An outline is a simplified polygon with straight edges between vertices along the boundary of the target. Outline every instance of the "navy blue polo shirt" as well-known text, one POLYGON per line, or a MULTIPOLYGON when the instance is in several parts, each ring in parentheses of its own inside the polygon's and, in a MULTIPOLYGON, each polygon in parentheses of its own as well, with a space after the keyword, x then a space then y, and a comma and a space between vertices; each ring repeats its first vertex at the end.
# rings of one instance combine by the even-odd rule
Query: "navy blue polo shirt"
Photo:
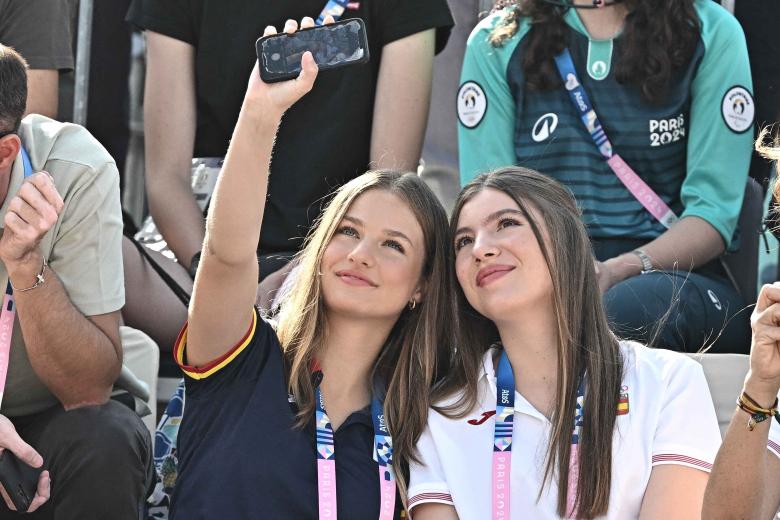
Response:
MULTIPOLYGON (((186 405, 178 439, 179 473, 172 501, 171 514, 174 519, 317 519, 318 513, 315 429, 314 419, 303 429, 296 428, 294 411, 289 402, 280 343, 273 328, 255 312, 252 324, 244 339, 220 358, 198 369, 186 365, 186 327, 174 349, 177 361, 185 372, 186 386, 186 405)), ((373 459, 373 427, 370 411, 368 407, 351 414, 335 433, 336 458, 337 504, 339 519, 378 519, 380 499, 377 464, 373 459)), ((396 506, 395 518, 400 518, 400 500, 396 506)))

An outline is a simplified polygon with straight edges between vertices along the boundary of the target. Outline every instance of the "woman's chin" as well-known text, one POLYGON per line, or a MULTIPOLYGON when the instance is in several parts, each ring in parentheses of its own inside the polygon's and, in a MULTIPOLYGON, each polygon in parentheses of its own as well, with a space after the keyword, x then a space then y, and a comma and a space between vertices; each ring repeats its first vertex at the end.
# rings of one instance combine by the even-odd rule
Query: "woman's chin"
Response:
POLYGON ((495 323, 517 320, 521 315, 521 313, 526 312, 535 305, 540 305, 542 302, 536 302, 526 298, 519 298, 517 294, 502 297, 497 295, 487 300, 480 301, 480 308, 476 309, 484 316, 495 323))
POLYGON ((376 301, 361 301, 355 298, 334 298, 332 301, 325 300, 325 308, 327 313, 333 315, 337 315, 344 318, 359 320, 397 320, 401 313, 401 309, 387 309, 385 305, 379 306, 376 301))

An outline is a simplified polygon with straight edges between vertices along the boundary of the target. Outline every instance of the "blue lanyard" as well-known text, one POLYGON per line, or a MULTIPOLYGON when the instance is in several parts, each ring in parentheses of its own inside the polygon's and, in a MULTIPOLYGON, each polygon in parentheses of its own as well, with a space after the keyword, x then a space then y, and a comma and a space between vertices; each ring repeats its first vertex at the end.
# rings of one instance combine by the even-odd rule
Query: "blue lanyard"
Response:
POLYGON ((24 173, 24 177, 26 178, 32 175, 33 171, 30 158, 26 149, 22 146, 20 151, 21 151, 24 173))
POLYGON ((503 350, 500 357, 497 380, 496 423, 494 433, 494 452, 502 452, 511 451, 513 431, 515 385, 513 371, 505 350, 503 350))
MULTIPOLYGON (((492 491, 492 518, 496 520, 510 518, 510 495, 509 491, 511 472, 511 455, 513 431, 515 383, 512 368, 505 350, 502 350, 499 362, 496 385, 497 389, 495 423, 494 430, 492 491)), ((571 516, 576 502, 576 486, 578 478, 578 448, 583 422, 583 408, 586 383, 584 376, 578 387, 576 408, 572 434, 572 444, 569 469, 567 508, 571 516)))
POLYGON ((570 98, 582 121, 600 152, 607 159, 611 158, 613 154, 612 146, 604 130, 589 98, 579 79, 569 50, 565 48, 563 52, 555 57, 556 65, 570 98))
POLYGON ((555 62, 562 80, 574 107, 596 146, 613 172, 640 204, 665 227, 669 228, 678 220, 677 216, 653 189, 644 182, 639 176, 614 150, 586 92, 577 75, 570 52, 566 47, 562 53, 555 57, 555 62))
MULTIPOLYGON (((336 500, 335 453, 334 433, 332 424, 326 412, 319 383, 315 390, 316 437, 317 450, 319 517, 336 520, 337 516, 336 500)), ((371 412, 374 431, 374 449, 373 457, 378 465, 380 488, 380 509, 378 519, 383 520, 389 520, 393 518, 395 506, 396 483, 392 463, 392 438, 387 427, 382 403, 375 395, 372 399, 371 406, 371 412)))
POLYGON ((338 21, 343 14, 350 0, 329 0, 316 20, 316 25, 322 25, 326 16, 331 15, 334 19, 334 21, 338 21))

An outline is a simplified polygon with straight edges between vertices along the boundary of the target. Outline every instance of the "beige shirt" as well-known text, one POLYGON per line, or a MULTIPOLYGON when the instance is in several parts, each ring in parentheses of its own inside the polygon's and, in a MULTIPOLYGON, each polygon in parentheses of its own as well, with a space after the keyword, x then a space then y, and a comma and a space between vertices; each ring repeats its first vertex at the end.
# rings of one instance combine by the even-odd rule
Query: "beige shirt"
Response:
MULTIPOLYGON (((105 149, 81 126, 53 121, 40 115, 30 115, 23 120, 19 133, 22 142, 30 155, 33 171, 45 170, 51 174, 64 203, 64 208, 56 224, 42 239, 40 249, 61 281, 75 307, 86 316, 99 315, 119 310, 124 304, 124 283, 121 251, 122 225, 118 172, 114 161, 105 149)), ((57 399, 36 375, 29 361, 17 314, 12 343, 7 382, 0 411, 6 416, 19 416, 38 412, 57 403, 57 399)), ((0 208, 0 228, 10 201, 23 184, 24 173, 21 154, 13 164, 8 195, 0 208)), ((0 261, 0 283, 4 290, 8 277, 5 267, 0 261)))

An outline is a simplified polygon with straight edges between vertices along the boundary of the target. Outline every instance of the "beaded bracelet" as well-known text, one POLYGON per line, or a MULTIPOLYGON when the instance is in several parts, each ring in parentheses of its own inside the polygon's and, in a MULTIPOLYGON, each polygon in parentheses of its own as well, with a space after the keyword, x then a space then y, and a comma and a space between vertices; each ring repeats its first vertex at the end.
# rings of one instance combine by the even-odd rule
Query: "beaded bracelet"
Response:
POLYGON ((743 391, 737 401, 737 406, 750 415, 747 425, 749 431, 753 431, 756 424, 763 422, 773 416, 780 424, 780 410, 778 410, 778 399, 776 398, 772 407, 768 409, 762 407, 752 398, 745 392, 743 391))

